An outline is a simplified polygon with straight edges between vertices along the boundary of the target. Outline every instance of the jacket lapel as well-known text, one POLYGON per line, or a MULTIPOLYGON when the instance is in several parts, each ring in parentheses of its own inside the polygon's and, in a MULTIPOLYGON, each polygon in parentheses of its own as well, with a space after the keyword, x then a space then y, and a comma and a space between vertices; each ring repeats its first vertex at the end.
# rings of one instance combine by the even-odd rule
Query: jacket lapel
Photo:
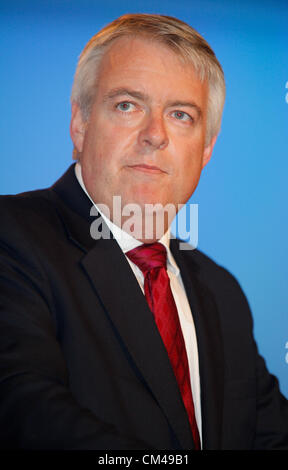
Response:
POLYGON ((203 449, 217 449, 221 448, 222 423, 223 409, 224 371, 224 360, 219 316, 214 299, 211 293, 201 280, 199 267, 193 258, 193 252, 179 251, 177 240, 171 240, 171 249, 180 270, 182 278, 190 305, 195 325, 197 340, 199 359, 199 366, 201 393, 202 430, 203 444, 203 449))
POLYGON ((89 278, 106 314, 110 319, 112 329, 120 341, 132 365, 136 366, 146 384, 162 409, 182 448, 187 449, 193 449, 193 440, 187 416, 173 371, 164 346, 151 312, 143 294, 125 256, 114 239, 105 239, 93 240, 90 235, 90 225, 95 218, 90 217, 91 203, 76 180, 73 167, 53 186, 53 198, 57 197, 60 215, 65 225, 68 237, 74 243, 84 252, 81 263, 89 278))
POLYGON ((123 345, 132 361, 136 366, 167 418, 181 445, 185 449, 193 448, 190 428, 177 384, 165 349, 151 312, 148 307, 146 300, 130 267, 125 257, 114 240, 98 240, 93 249, 83 259, 82 264, 89 276, 109 318, 123 345))

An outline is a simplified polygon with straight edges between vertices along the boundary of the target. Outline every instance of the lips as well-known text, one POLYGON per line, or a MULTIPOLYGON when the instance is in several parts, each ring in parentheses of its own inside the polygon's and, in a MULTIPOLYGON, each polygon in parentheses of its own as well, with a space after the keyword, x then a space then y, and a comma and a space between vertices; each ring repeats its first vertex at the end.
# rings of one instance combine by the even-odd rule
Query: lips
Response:
POLYGON ((165 171, 158 167, 153 165, 143 164, 137 164, 133 165, 129 165, 128 168, 129 168, 136 171, 153 174, 157 174, 166 173, 165 171))

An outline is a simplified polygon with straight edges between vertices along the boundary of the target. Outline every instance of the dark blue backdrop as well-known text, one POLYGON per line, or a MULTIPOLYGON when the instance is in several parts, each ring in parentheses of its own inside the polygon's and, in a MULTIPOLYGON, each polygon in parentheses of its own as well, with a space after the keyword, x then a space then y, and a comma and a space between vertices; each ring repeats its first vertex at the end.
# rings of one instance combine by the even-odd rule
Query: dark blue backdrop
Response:
POLYGON ((0 4, 1 64, 1 113, 0 130, 2 154, 0 184, 0 194, 13 193, 50 185, 70 165, 72 148, 69 135, 70 104, 69 97, 74 72, 78 55, 87 41, 99 28, 119 15, 129 12, 151 12, 177 16, 195 27, 211 44, 224 68, 227 84, 227 95, 222 128, 212 160, 206 168, 192 202, 199 204, 199 248, 229 269, 237 277, 245 291, 252 309, 255 323, 255 334, 260 351, 265 357, 271 371, 279 377, 282 391, 288 398, 288 327, 287 242, 288 238, 287 209, 287 183, 288 163, 287 140, 288 94, 288 1, 178 0, 133 0, 99 2, 95 0, 21 1, 2 0, 0 4))

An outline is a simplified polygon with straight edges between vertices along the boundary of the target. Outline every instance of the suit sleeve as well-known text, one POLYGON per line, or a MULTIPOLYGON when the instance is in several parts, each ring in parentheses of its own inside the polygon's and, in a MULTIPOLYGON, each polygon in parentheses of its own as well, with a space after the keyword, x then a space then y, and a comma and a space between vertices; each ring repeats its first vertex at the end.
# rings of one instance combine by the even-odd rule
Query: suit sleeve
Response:
POLYGON ((257 388, 258 392, 257 397, 257 422, 254 444, 254 450, 288 450, 288 401, 281 393, 279 389, 279 384, 277 378, 269 373, 267 370, 264 359, 258 355, 257 358, 257 388))
MULTIPOLYGON (((250 337, 250 342, 254 351, 254 361, 250 356, 250 362, 254 364, 255 369, 256 399, 256 424, 253 449, 258 450, 288 450, 288 401, 280 392, 278 379, 270 373, 266 366, 266 362, 260 354, 253 334, 253 320, 248 302, 245 295, 239 285, 241 292, 242 300, 238 299, 239 303, 243 302, 242 319, 245 311, 247 312, 248 322, 250 326, 246 335, 248 342, 250 337)), ((247 345, 247 352, 249 350, 247 345)))
MULTIPOLYGON (((281 394, 278 379, 268 371, 265 361, 259 353, 253 333, 253 319, 248 302, 237 280, 229 274, 225 273, 225 277, 220 279, 223 285, 229 286, 225 292, 221 307, 224 311, 224 303, 229 305, 229 310, 225 315, 225 337, 227 346, 226 359, 233 376, 245 378, 246 390, 242 389, 245 394, 241 397, 240 381, 238 379, 237 396, 243 399, 244 396, 253 403, 255 398, 255 408, 251 409, 248 419, 255 424, 252 429, 249 425, 245 436, 251 435, 252 446, 253 450, 288 450, 288 400, 281 394)), ((236 400, 233 412, 243 424, 245 417, 243 411, 243 402, 236 400)))
POLYGON ((0 449, 94 449, 147 449, 144 443, 134 441, 133 437, 119 435, 112 426, 99 420, 90 410, 81 408, 69 390, 69 378, 64 358, 57 337, 56 329, 49 306, 49 289, 32 246, 22 237, 19 228, 11 223, 12 218, 5 216, 5 224, 2 219, 0 230, 0 449))

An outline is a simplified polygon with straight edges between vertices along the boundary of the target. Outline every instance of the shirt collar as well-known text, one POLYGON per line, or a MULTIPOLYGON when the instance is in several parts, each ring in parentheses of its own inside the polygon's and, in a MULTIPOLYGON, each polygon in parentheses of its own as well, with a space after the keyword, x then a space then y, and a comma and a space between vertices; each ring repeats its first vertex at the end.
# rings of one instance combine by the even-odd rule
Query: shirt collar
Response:
MULTIPOLYGON (((82 176, 81 170, 81 166, 78 161, 75 166, 75 174, 78 181, 80 185, 93 204, 104 220, 112 234, 115 239, 124 253, 126 253, 131 250, 142 244, 142 242, 136 239, 116 225, 101 212, 90 196, 86 189, 82 176)), ((179 269, 170 250, 170 227, 165 234, 159 239, 159 243, 163 244, 167 251, 167 269, 173 273, 177 276, 179 275, 179 269)))

